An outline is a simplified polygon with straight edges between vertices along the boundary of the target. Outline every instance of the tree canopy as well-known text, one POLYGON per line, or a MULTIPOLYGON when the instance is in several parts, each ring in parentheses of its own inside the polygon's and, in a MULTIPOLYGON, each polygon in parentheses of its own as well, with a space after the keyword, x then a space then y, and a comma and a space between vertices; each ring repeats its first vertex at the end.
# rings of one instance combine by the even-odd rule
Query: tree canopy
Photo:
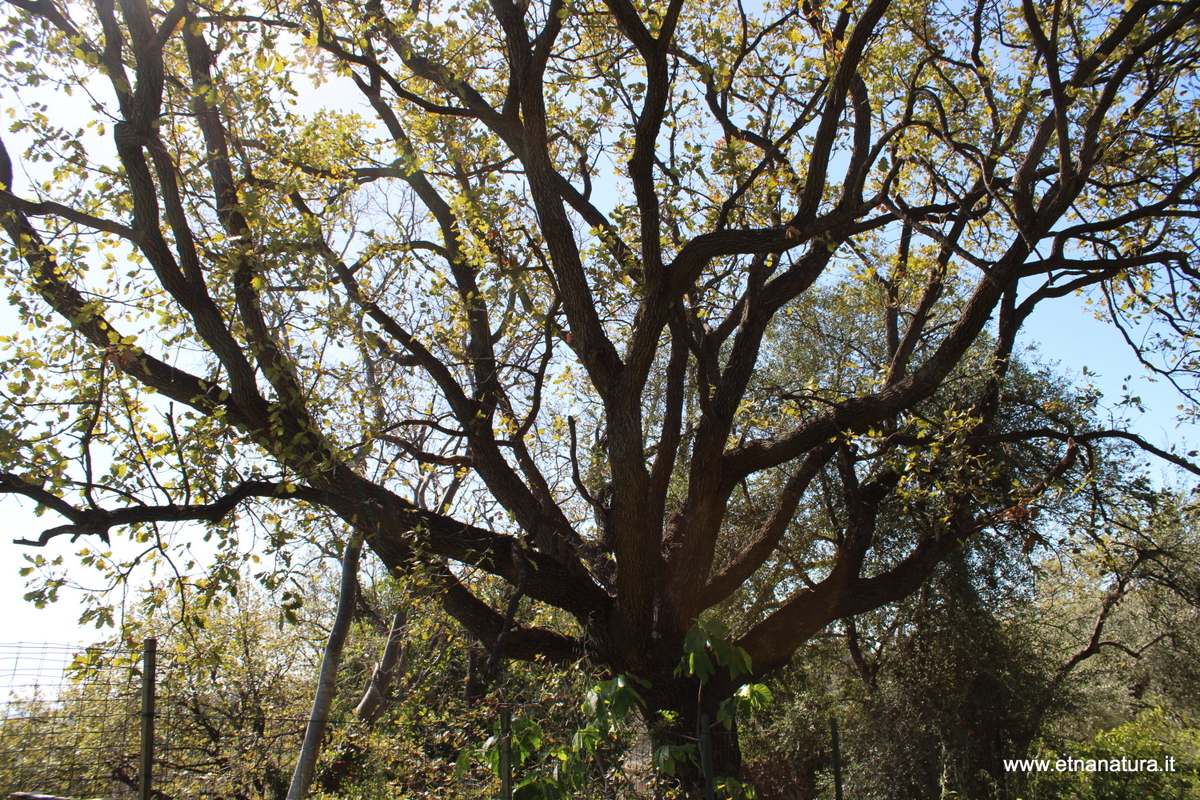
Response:
POLYGON ((302 540, 326 544, 352 530, 392 571, 422 575, 423 586, 496 658, 593 662, 646 681, 647 712, 673 711, 684 729, 747 676, 715 675, 712 692, 678 669, 693 623, 734 603, 749 608, 729 636, 758 677, 780 667, 825 625, 906 598, 961 544, 984 537, 1026 551, 1049 544, 1038 510, 1105 499, 1086 490, 1102 441, 1129 441, 1200 475, 1192 462, 1097 421, 1090 396, 1040 382, 1013 357, 1017 334, 1033 309, 1087 289, 1101 295, 1144 357, 1189 393, 1194 376, 1200 276, 1194 266, 1200 145, 1197 117, 1200 2, 870 0, 861 4, 558 0, 445 3, 283 3, 8 0, 5 95, 24 154, 0 156, 0 217, 11 243, 3 274, 27 330, 7 338, 0 487, 66 519, 32 544, 125 531, 156 558, 204 524, 222 554, 204 585, 217 592, 258 556, 244 540, 258 530, 277 563, 262 576, 274 581, 302 540), (329 81, 339 106, 306 111, 307 81, 329 81), (510 586, 500 596, 479 575, 510 586))

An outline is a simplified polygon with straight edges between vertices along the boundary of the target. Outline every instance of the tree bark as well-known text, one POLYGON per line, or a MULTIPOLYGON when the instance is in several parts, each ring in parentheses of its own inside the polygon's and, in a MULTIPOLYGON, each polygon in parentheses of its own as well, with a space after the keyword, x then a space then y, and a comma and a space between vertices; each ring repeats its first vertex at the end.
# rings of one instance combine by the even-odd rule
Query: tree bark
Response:
POLYGON ((693 677, 672 677, 646 687, 643 695, 647 703, 644 714, 653 754, 657 754, 664 748, 689 748, 691 754, 681 754, 675 761, 675 778, 688 797, 703 797, 704 778, 701 766, 701 719, 707 717, 714 774, 718 780, 724 777, 742 778, 742 763, 736 719, 730 728, 718 722, 720 704, 732 694, 733 682, 714 678, 708 683, 701 683, 693 677))
POLYGON ((388 707, 386 702, 389 689, 397 677, 405 672, 406 664, 406 651, 402 644, 404 627, 407 623, 407 612, 401 611, 395 614, 392 620, 385 649, 381 659, 373 671, 366 690, 355 711, 360 721, 369 723, 374 721, 388 707))
POLYGON ((361 537, 353 536, 347 543, 343 557, 337 610, 334 623, 324 650, 317 688, 301 751, 287 795, 287 800, 302 800, 307 794, 312 778, 336 689, 336 677, 344 645, 353 616, 357 586, 357 572, 362 543, 361 537))

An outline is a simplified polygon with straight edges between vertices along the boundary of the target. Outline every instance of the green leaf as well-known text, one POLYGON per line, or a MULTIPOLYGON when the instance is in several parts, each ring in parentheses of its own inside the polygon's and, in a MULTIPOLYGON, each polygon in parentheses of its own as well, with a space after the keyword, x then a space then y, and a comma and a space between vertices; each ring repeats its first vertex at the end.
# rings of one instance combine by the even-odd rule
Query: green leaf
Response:
POLYGON ((707 653, 701 652, 687 654, 687 673, 696 677, 703 683, 715 673, 715 668, 707 653))
POLYGON ((707 632, 700 624, 696 624, 689 629, 685 636, 683 647, 685 653, 689 654, 699 652, 707 648, 709 641, 707 632))
POLYGON ((752 672, 752 666, 751 657, 745 649, 735 646, 731 646, 730 650, 729 667, 731 678, 737 678, 738 676, 752 672))

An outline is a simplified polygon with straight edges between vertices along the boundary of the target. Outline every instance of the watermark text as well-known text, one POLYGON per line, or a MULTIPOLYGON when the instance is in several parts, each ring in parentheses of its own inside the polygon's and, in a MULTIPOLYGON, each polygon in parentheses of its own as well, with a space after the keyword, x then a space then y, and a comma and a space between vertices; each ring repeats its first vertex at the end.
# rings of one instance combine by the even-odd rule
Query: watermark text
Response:
POLYGON ((1087 759, 1081 758, 1041 759, 1004 759, 1004 768, 1006 772, 1108 772, 1175 772, 1176 758, 1168 756, 1162 759, 1136 758, 1087 759))

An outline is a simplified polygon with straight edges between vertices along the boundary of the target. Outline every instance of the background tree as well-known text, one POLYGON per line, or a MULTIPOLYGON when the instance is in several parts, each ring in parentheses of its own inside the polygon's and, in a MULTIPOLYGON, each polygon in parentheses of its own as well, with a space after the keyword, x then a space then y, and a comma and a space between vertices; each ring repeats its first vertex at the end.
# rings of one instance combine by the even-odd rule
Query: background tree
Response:
POLYGON ((951 793, 970 798, 1123 797, 1153 791, 1190 798, 1200 786, 1194 779, 1195 692, 1190 689, 1196 642, 1195 498, 1147 491, 1144 479, 1120 457, 1101 493, 1103 507, 1076 501, 1050 510, 1036 522, 1042 535, 1066 537, 1058 548, 1023 551, 1020 541, 984 540, 957 552, 919 592, 893 607, 861 615, 826 633, 806 659, 775 682, 778 705, 764 727, 745 731, 747 751, 762 776, 755 786, 777 788, 776 796, 821 797, 829 791, 828 717, 836 714, 841 726, 847 790, 866 798, 939 798, 951 793), (1177 758, 1178 772, 1114 783, 1080 774, 1046 775, 1007 768, 1004 762, 1029 758, 1100 757, 1177 758))
MULTIPOLYGON (((1195 298, 1197 4, 875 0, 858 7, 627 2, 231 4, 9 0, 6 90, 22 98, 27 180, 19 187, 7 149, 0 161, 0 216, 12 245, 5 276, 24 321, 37 333, 10 338, 0 486, 66 518, 33 544, 127 529, 151 559, 172 554, 171 524, 204 521, 221 544, 209 591, 238 574, 254 520, 281 561, 263 579, 278 582, 297 540, 327 537, 330 516, 352 527, 390 570, 433 574, 440 603, 489 651, 487 681, 502 658, 569 663, 580 657, 646 681, 645 714, 663 743, 692 731, 741 681, 775 671, 827 624, 910 596, 964 540, 1010 535, 1047 497, 1084 474, 1090 444, 1126 431, 1076 428, 1051 405, 1031 428, 1005 417, 1015 336, 1035 306, 1099 286, 1126 312, 1147 306, 1166 321, 1164 346, 1192 352, 1195 298), (692 624, 756 579, 767 589, 760 613, 730 635, 754 664, 751 676, 716 675, 707 685, 676 671, 692 624), (783 387, 762 368, 784 326, 819 340, 835 297, 864 335, 822 342, 783 387), (373 116, 294 110, 296 70, 352 84, 373 116), (995 449, 1026 444, 1041 455, 1015 485, 998 485, 995 449), (481 597, 463 577, 474 568, 510 584, 504 597, 481 597), (800 512, 824 504, 832 536, 804 536, 800 512), (531 604, 564 610, 573 623, 538 625, 521 612, 531 604), (88 98, 77 107, 42 102, 47 87, 88 98), (785 545, 793 576, 765 580, 785 545)), ((738 747, 723 749, 718 772, 737 773, 738 747)), ((1168 365, 1185 390, 1193 365, 1186 357, 1168 365)), ((90 560, 125 571, 102 547, 90 560)))

